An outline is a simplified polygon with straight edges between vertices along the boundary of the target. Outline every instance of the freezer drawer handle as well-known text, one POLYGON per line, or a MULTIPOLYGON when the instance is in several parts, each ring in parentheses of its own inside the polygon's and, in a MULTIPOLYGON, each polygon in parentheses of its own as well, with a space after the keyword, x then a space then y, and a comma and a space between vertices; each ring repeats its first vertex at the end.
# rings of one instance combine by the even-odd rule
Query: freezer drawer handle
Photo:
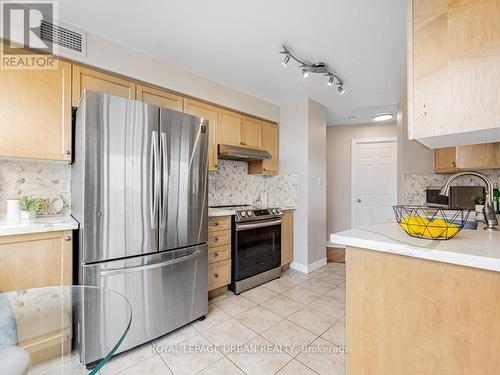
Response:
POLYGON ((236 227, 236 231, 240 231, 252 229, 267 227, 275 225, 280 225, 282 222, 281 218, 277 220, 265 221, 249 224, 237 224, 236 227))
POLYGON ((116 269, 104 270, 100 272, 100 276, 103 277, 115 275, 119 274, 123 274, 159 268, 187 261, 197 257, 201 252, 201 250, 195 250, 192 254, 163 262, 153 264, 134 267, 116 269))

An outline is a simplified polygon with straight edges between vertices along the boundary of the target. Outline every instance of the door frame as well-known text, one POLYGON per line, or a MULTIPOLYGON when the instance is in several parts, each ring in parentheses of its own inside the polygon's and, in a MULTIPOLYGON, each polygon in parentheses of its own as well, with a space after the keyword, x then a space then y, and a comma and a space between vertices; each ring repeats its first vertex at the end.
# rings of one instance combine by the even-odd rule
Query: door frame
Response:
POLYGON ((351 181, 350 196, 351 202, 350 207, 351 211, 350 218, 350 222, 351 230, 354 226, 355 199, 355 185, 354 170, 355 148, 358 144, 381 143, 395 143, 396 145, 395 162, 394 166, 396 171, 396 180, 395 185, 396 199, 397 201, 397 196, 398 180, 397 176, 398 172, 398 139, 396 135, 392 137, 382 137, 360 138, 355 138, 351 139, 351 153, 350 164, 351 181))

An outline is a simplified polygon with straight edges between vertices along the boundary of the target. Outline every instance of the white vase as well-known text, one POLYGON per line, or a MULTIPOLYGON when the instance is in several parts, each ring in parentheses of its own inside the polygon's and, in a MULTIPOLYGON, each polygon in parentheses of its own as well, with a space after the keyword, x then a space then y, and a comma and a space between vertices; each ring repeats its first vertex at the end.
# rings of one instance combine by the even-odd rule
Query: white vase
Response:
POLYGON ((36 218, 36 212, 32 212, 26 211, 22 210, 24 211, 21 211, 21 219, 32 219, 36 218))
POLYGON ((10 220, 18 220, 20 217, 20 200, 18 199, 7 199, 7 203, 6 201, 7 207, 6 214, 6 218, 10 220))

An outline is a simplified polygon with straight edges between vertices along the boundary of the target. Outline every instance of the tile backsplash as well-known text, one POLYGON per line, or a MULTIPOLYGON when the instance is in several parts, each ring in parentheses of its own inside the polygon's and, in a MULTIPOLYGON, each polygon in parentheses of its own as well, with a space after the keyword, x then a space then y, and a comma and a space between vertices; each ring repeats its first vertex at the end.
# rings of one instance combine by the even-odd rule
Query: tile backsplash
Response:
POLYGON ((247 174, 248 163, 244 162, 225 160, 219 160, 217 172, 209 172, 209 205, 251 204, 255 202, 262 191, 267 191, 268 195, 268 204, 279 206, 295 206, 297 203, 297 175, 291 175, 265 176, 247 174))
POLYGON ((58 196, 62 198, 65 206, 64 211, 69 213, 71 204, 70 182, 71 176, 71 166, 60 162, 38 161, 12 160, 0 160, 0 215, 4 213, 6 209, 6 199, 20 198, 25 195, 31 195, 43 198, 53 198, 58 196))
MULTIPOLYGON (((404 204, 416 204, 420 205, 425 203, 426 198, 425 193, 426 188, 431 186, 438 187, 443 185, 450 176, 450 174, 405 174, 404 183, 404 190, 405 194, 404 199, 404 204)), ((454 182, 454 185, 465 185, 484 186, 483 182, 478 178, 471 176, 465 176, 458 179, 454 182)), ((488 176, 494 182, 500 183, 500 170, 485 170, 480 172, 488 176)))

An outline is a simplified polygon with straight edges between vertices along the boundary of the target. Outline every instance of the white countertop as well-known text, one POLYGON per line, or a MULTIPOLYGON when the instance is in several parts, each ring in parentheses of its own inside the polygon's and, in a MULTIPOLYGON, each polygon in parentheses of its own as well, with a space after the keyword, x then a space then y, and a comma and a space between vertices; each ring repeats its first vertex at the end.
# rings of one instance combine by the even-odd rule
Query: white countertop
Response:
POLYGON ((24 219, 15 220, 7 219, 4 217, 0 217, 0 236, 34 233, 45 232, 69 230, 78 229, 78 222, 70 216, 54 216, 52 217, 44 217, 28 220, 24 219))
MULTIPOLYGON (((213 217, 228 216, 235 215, 235 210, 233 210, 225 208, 209 208, 208 213, 208 217, 213 217)), ((281 206, 279 207, 283 210, 292 210, 296 209, 296 206, 281 206)))
POLYGON ((350 246, 397 254, 454 264, 500 272, 500 231, 490 232, 483 230, 480 223, 479 230, 471 230, 463 229, 453 238, 449 240, 427 240, 410 237, 396 222, 371 225, 332 234, 330 240, 334 244, 350 246))

